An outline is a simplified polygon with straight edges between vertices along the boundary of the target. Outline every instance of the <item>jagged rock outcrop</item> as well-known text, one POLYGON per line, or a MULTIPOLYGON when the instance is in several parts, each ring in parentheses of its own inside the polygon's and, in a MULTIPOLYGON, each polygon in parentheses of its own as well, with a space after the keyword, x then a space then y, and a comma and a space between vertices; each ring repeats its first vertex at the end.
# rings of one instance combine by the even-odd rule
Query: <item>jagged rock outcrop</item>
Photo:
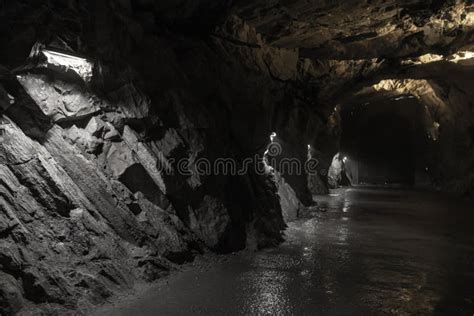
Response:
MULTIPOLYGON (((108 179, 95 164, 80 153, 79 149, 65 140, 66 132, 56 125, 47 134, 46 141, 40 143, 27 137, 15 123, 5 116, 2 119, 3 138, 0 147, 1 199, 1 223, 2 247, 0 263, 3 271, 16 279, 22 285, 18 291, 22 296, 12 298, 13 301, 24 300, 39 304, 47 302, 86 309, 122 288, 130 287, 136 279, 153 279, 170 269, 171 263, 191 259, 191 249, 200 250, 197 241, 174 214, 161 209, 141 196, 135 196, 119 182, 108 179)), ((16 306, 9 304, 1 311, 6 312, 16 306)), ((53 305, 44 306, 45 310, 60 308, 53 305)), ((12 290, 6 287, 7 294, 12 290)), ((11 282, 4 285, 11 287, 11 282)))
MULTIPOLYGON (((8 217, 1 220, 5 241, 15 242, 19 250, 31 252, 31 262, 27 263, 21 258, 19 264, 25 267, 46 267, 40 270, 12 272, 6 265, 9 259, 1 264, 3 270, 22 284, 19 300, 39 304, 41 309, 79 308, 84 311, 119 290, 132 286, 135 279, 152 280, 169 270, 172 262, 179 263, 192 259, 194 251, 202 251, 203 245, 220 252, 238 250, 250 244, 259 247, 279 243, 284 226, 276 186, 271 180, 271 175, 252 175, 253 171, 233 181, 234 175, 203 175, 183 173, 172 164, 173 159, 186 158, 189 164, 188 171, 194 171, 193 160, 205 150, 207 140, 220 131, 209 127, 215 122, 202 114, 197 122, 188 116, 189 108, 183 102, 189 92, 171 92, 170 96, 174 97, 172 107, 179 122, 177 128, 161 127, 164 123, 154 114, 149 114, 152 109, 150 100, 130 84, 124 85, 120 94, 131 98, 117 97, 116 89, 102 91, 103 97, 99 98, 91 86, 74 78, 63 76, 61 67, 53 70, 43 67, 34 67, 29 59, 29 68, 18 70, 17 77, 5 73, 4 113, 2 124, 1 164, 5 169, 2 178, 11 179, 4 186, 8 203, 2 206, 8 217), (10 109, 23 107, 27 102, 48 124, 38 124, 34 120, 25 132, 16 122, 23 122, 22 111, 9 116, 10 109), (105 260, 108 264, 101 271, 92 258, 82 257, 86 252, 71 252, 78 242, 85 243, 91 253, 106 248, 105 260), (85 241, 70 233, 70 226, 83 219, 87 222, 83 233, 85 241), (93 281, 81 281, 76 274, 70 274, 79 264, 84 266, 84 273, 91 276, 93 281), (53 270, 46 268, 57 257, 53 253, 61 254, 64 259, 53 270), (25 206, 13 197, 19 190, 27 192, 25 206), (31 240, 46 232, 49 236, 41 245, 31 244, 31 240), (88 239, 94 235, 87 230, 93 231, 104 244, 100 248, 88 239), (53 283, 36 286, 37 280, 56 278, 53 283), (199 132, 195 124, 209 125, 205 135, 199 132), (17 232, 26 235, 25 245, 14 237, 17 232), (66 250, 55 250, 57 242, 66 250), (25 133, 37 129, 42 133, 25 133), (231 191, 219 192, 223 186, 231 191), (59 85, 70 88, 60 90, 59 85), (44 302, 57 303, 46 306, 44 302), (35 228, 28 229, 28 222, 35 228), (37 222, 48 226, 42 228, 37 222), (23 215, 24 210, 31 210, 23 215)), ((226 154, 218 147, 206 153, 211 158, 226 154)), ((5 285, 5 295, 13 296, 11 282, 5 285)), ((16 308, 12 297, 3 311, 16 308)))

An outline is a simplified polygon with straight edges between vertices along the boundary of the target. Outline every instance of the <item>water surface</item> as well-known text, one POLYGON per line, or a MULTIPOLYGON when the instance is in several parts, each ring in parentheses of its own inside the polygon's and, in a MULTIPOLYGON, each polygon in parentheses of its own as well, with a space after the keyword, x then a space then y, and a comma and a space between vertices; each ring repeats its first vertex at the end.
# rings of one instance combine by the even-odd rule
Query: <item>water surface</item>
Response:
POLYGON ((170 279, 169 283, 157 286, 126 306, 116 306, 109 315, 361 315, 474 315, 474 217, 472 204, 432 194, 404 191, 361 188, 353 188, 326 197, 320 197, 318 201, 322 212, 314 213, 312 218, 291 223, 286 233, 286 242, 279 247, 255 253, 244 253, 231 256, 223 262, 213 264, 207 269, 182 272, 170 279))

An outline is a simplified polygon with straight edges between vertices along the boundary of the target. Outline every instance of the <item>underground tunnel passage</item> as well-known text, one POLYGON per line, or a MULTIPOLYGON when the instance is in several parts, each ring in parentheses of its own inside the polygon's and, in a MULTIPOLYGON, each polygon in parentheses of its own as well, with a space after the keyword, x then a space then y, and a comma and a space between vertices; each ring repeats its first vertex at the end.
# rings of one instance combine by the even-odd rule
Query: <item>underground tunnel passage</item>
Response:
POLYGON ((178 1, 136 0, 0 1, 0 165, 0 315, 474 315, 474 234, 472 229, 474 189, 474 6, 472 1, 405 0, 337 1, 311 0, 276 1, 258 0, 182 0, 178 1))
POLYGON ((415 174, 427 174, 428 162, 423 160, 428 154, 429 139, 423 128, 423 106, 411 95, 389 99, 384 99, 374 103, 367 102, 343 107, 341 115, 342 124, 341 155, 347 158, 346 169, 352 184, 394 185, 411 187, 415 185, 415 174))

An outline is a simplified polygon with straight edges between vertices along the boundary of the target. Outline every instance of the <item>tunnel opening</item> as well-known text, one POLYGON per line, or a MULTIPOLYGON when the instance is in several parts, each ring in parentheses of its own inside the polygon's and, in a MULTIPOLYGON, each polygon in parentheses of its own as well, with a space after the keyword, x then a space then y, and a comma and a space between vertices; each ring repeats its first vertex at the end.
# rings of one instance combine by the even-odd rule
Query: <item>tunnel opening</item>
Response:
POLYGON ((425 157, 429 144, 423 126, 423 107, 416 98, 411 95, 405 95, 396 97, 387 97, 370 101, 355 102, 341 107, 341 122, 342 128, 340 153, 344 160, 344 170, 352 184, 357 184, 411 187, 425 181, 427 176, 427 165, 425 157))

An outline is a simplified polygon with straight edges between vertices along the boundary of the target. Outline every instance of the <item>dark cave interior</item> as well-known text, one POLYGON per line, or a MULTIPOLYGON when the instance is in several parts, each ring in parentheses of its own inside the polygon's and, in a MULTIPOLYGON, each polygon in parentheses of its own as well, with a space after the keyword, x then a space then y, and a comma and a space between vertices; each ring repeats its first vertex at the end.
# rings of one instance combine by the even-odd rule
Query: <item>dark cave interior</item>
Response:
POLYGON ((415 185, 416 174, 426 173, 427 161, 423 158, 429 155, 428 149, 429 143, 428 135, 419 127, 423 119, 422 112, 423 106, 411 95, 388 99, 382 99, 375 103, 366 102, 362 104, 344 106, 341 115, 342 125, 341 148, 341 154, 349 159, 345 166, 351 174, 353 184, 396 184, 415 185))
MULTIPOLYGON (((354 204, 365 203, 365 193, 351 191, 369 185, 403 188, 471 201, 474 196, 474 10, 473 0, 362 0, 340 1, 318 0, 189 0, 169 1, 147 0, 0 0, 0 218, 0 315, 63 314, 90 314, 109 300, 144 283, 153 283, 175 273, 181 266, 211 253, 226 254, 288 245, 298 234, 292 223, 336 214, 342 218, 340 226, 330 230, 313 221, 303 223, 305 233, 347 246, 350 218, 342 214, 354 204)), ((400 198, 384 191, 380 198, 398 206, 400 198)), ((439 211, 431 201, 425 204, 439 211)))

